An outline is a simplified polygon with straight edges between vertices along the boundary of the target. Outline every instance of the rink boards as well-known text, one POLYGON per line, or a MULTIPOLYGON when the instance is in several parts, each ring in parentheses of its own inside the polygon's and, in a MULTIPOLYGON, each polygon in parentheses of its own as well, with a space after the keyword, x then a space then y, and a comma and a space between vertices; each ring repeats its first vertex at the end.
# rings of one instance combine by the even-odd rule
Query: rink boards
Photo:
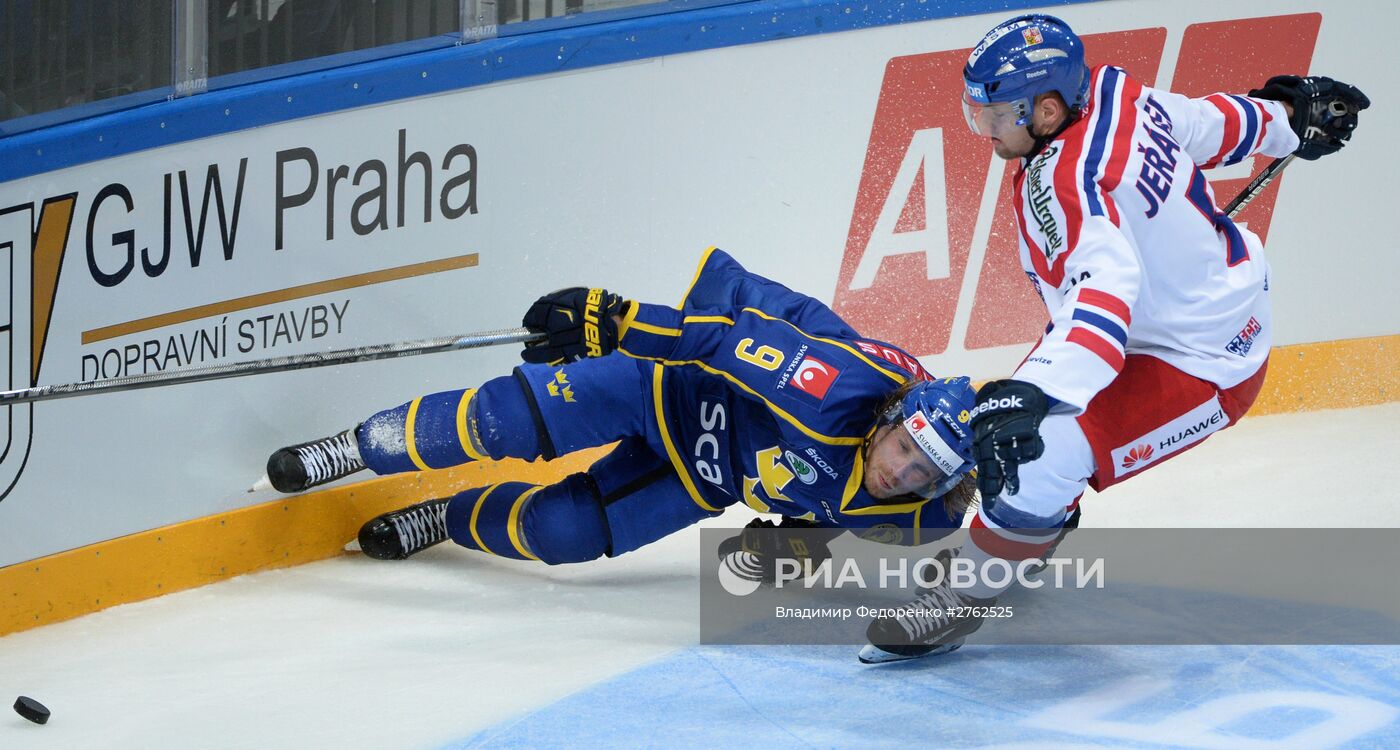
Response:
MULTIPOLYGON (((983 2, 936 9, 826 2, 800 6, 754 3, 479 43, 198 96, 0 140, 0 249, 12 293, 4 330, 10 387, 97 380, 195 366, 511 326, 537 293, 572 284, 604 284, 630 297, 667 303, 679 296, 703 247, 718 243, 750 268, 826 301, 864 333, 908 346, 931 370, 994 377, 1013 367, 1043 327, 1043 311, 1015 262, 1006 170, 961 124, 957 76, 969 44, 1007 12, 983 2)), ((329 433, 421 393, 475 384, 513 366, 514 351, 490 350, 7 408, 0 485, 0 588, 13 592, 0 634, 270 566, 294 564, 331 556, 366 516, 429 494, 505 476, 545 481, 564 468, 475 467, 428 477, 378 480, 288 500, 245 494, 272 448, 329 433)), ((1400 9, 1287 1, 1231 4, 1103 2, 1052 5, 1085 36, 1091 60, 1119 62, 1144 82, 1195 94, 1252 88, 1271 72, 1309 70, 1359 82, 1376 100, 1353 147, 1331 160, 1294 165, 1240 217, 1267 240, 1279 344, 1258 413, 1391 401, 1400 369, 1392 282, 1399 262, 1384 215, 1395 202, 1393 140, 1396 70, 1373 68, 1400 9)), ((1248 181, 1248 168, 1210 173, 1221 203, 1248 181)))

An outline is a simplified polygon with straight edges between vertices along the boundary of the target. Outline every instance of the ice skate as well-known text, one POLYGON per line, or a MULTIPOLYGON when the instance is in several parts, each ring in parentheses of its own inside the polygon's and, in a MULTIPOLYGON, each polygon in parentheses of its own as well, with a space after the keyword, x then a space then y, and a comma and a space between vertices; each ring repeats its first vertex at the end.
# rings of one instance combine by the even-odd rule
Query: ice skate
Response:
POLYGON ((896 616, 876 619, 868 626, 867 637, 871 642, 857 655, 861 662, 871 664, 892 662, 949 653, 961 647, 966 637, 980 628, 983 617, 978 611, 995 603, 996 599, 978 599, 956 593, 945 580, 941 585, 926 589, 903 607, 896 616))
POLYGON ((450 499, 434 499, 398 510, 382 514, 363 524, 358 536, 360 550, 369 557, 384 560, 398 560, 403 559, 444 541, 448 538, 446 512, 450 499))
POLYGON ((269 458, 264 477, 253 487, 253 491, 270 487, 284 493, 294 493, 337 480, 366 468, 359 454, 355 428, 332 436, 276 450, 269 458))

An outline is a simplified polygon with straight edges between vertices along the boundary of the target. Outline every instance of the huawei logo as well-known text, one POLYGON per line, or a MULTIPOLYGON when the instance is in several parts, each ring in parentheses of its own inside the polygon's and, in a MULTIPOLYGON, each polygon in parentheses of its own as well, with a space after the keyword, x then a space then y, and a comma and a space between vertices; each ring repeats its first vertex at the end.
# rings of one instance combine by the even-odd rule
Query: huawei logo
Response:
POLYGON ((1123 469, 1128 469, 1133 467, 1139 463, 1150 460, 1154 453, 1153 448, 1145 444, 1140 444, 1128 452, 1124 457, 1121 464, 1123 469))

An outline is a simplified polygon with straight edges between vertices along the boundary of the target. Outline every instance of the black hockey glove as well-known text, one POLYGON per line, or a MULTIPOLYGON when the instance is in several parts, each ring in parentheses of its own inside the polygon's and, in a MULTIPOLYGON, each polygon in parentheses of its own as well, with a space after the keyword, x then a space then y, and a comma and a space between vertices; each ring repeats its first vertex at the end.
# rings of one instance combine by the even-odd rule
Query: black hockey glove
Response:
POLYGON ((1303 77, 1283 75, 1270 78, 1263 87, 1249 92, 1251 97, 1287 102, 1294 108, 1290 124, 1302 142, 1294 153, 1303 159, 1314 160, 1341 150, 1358 124, 1358 112, 1370 107, 1370 100, 1357 87, 1322 76, 1303 77))
POLYGON ((541 296, 524 315, 522 325, 532 332, 547 334, 544 340, 528 343, 521 354, 523 360, 530 363, 563 364, 586 358, 603 356, 615 350, 618 342, 617 326, 612 317, 624 309, 626 302, 618 295, 601 288, 572 287, 541 296))
POLYGON ((778 558, 795 560, 801 571, 805 571, 808 564, 814 569, 822 562, 831 558, 829 542, 844 532, 844 529, 823 527, 813 522, 784 517, 780 526, 759 517, 750 522, 741 533, 722 542, 718 550, 722 566, 727 568, 736 576, 745 580, 771 584, 776 580, 778 558))
POLYGON ((1023 381, 1002 380, 986 383, 977 394, 978 403, 970 421, 973 432, 973 454, 976 461, 978 489, 985 500, 1001 493, 1004 484, 1009 495, 1016 495, 1020 489, 1018 470, 1019 465, 1038 459, 1043 454, 1044 446, 1038 427, 1048 411, 1048 400, 1039 387, 1023 381))

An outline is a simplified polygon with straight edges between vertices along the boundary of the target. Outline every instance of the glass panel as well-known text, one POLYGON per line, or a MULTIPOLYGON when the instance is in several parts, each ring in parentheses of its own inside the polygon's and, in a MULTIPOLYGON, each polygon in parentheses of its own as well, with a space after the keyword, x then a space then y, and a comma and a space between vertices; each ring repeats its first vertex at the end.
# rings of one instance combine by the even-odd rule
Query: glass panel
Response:
POLYGON ((498 24, 504 24, 588 12, 651 4, 659 0, 497 0, 498 24))
POLYGON ((218 87, 345 64, 351 60, 335 55, 368 50, 352 61, 361 62, 381 47, 383 56, 509 34, 526 34, 570 25, 577 16, 597 12, 601 21, 744 0, 105 0, 0 0, 0 123, 0 136, 174 96, 197 95, 208 85, 218 87), (36 117, 31 116, 106 99, 113 102, 36 117), (461 18, 464 5, 481 18, 464 25, 461 18), (172 28, 182 25, 180 44, 172 43, 172 28), (416 41, 414 49, 392 46, 416 41))
POLYGON ((455 34, 459 29, 459 0, 277 0, 208 0, 209 72, 211 77, 274 65, 441 35, 455 34))
POLYGON ((0 0, 0 120, 7 120, 75 105, 171 85, 171 22, 172 0, 0 0))

